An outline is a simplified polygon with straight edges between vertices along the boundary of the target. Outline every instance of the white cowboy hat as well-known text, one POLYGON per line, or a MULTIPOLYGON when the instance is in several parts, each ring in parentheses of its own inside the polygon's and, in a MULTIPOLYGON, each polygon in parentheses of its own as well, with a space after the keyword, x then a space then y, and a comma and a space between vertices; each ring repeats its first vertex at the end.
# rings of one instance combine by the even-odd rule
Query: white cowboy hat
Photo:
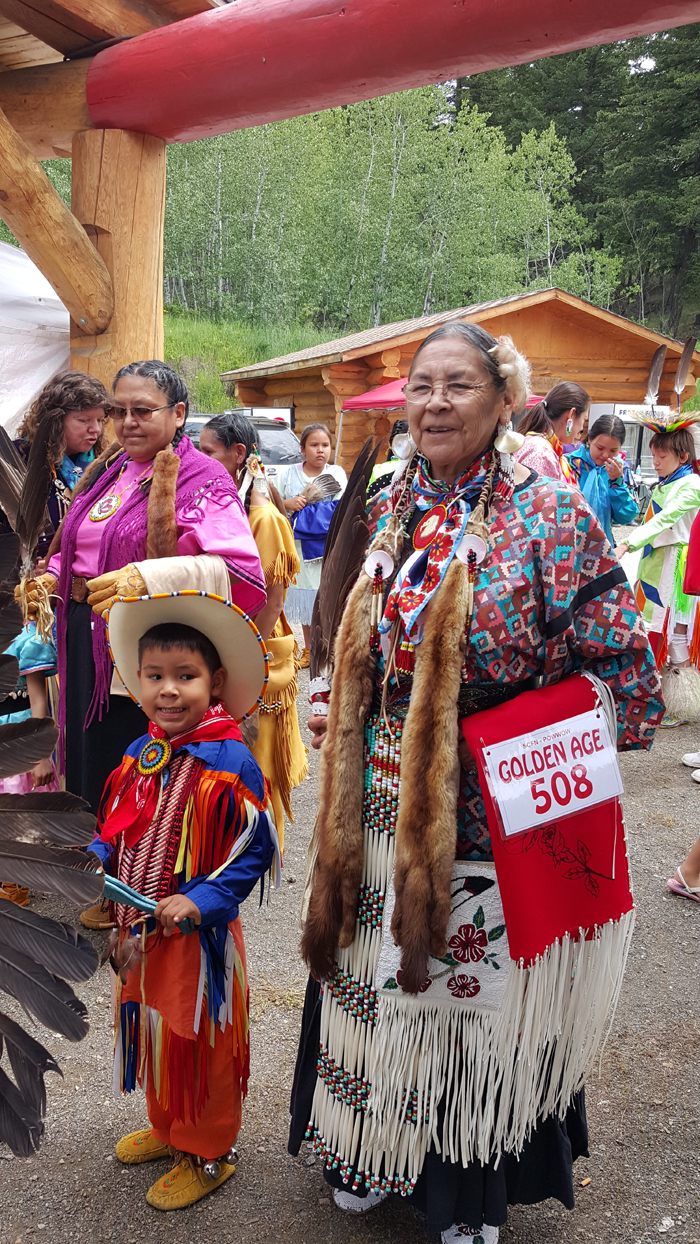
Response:
POLYGON ((152 627, 165 623, 178 623, 188 625, 201 632, 214 644, 227 675, 221 698, 225 708, 236 721, 240 721, 254 710, 261 701, 268 674, 269 656, 261 635, 251 620, 239 608, 220 596, 202 591, 185 590, 178 592, 119 598, 111 605, 107 621, 107 638, 111 654, 119 676, 133 699, 139 704, 138 647, 140 638, 152 627))

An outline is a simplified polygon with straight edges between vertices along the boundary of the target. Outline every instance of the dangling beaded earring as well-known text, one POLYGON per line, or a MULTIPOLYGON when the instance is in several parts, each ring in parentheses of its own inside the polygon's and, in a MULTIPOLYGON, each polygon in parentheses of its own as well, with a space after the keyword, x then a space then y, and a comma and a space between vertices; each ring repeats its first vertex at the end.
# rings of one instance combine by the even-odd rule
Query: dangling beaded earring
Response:
POLYGON ((512 422, 510 420, 494 441, 494 448, 499 456, 497 479, 495 487, 496 494, 508 501, 512 498, 515 484, 513 454, 523 446, 525 440, 524 436, 513 429, 512 422))
POLYGON ((570 436, 573 430, 573 420, 571 417, 567 420, 566 429, 566 433, 567 437, 570 436))
POLYGON ((523 435, 514 430, 512 422, 510 420, 496 438, 494 442, 494 447, 500 454, 512 455, 523 446, 525 439, 523 435))

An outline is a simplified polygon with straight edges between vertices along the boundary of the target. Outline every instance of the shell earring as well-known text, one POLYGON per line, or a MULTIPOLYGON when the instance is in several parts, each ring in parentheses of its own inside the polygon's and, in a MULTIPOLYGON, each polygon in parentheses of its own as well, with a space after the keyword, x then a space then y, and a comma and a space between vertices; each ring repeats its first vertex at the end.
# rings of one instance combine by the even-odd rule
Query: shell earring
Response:
POLYGON ((513 429, 512 421, 509 421, 494 440, 494 447, 500 454, 512 454, 521 448, 525 441, 525 437, 513 429))

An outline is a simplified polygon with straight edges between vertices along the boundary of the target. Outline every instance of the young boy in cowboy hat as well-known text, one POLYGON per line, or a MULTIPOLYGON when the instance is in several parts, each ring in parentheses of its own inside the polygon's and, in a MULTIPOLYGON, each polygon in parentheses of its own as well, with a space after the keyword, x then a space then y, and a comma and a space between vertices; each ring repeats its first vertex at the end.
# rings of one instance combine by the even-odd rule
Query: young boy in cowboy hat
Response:
POLYGON ((233 1175, 236 1140, 248 1073, 248 1005, 244 942, 237 909, 274 861, 279 874, 279 850, 263 774, 243 742, 237 722, 255 705, 266 677, 264 645, 249 619, 220 597, 194 591, 115 601, 109 616, 109 644, 121 679, 150 719, 149 734, 134 741, 107 783, 100 810, 100 834, 93 847, 108 872, 157 905, 150 919, 134 906, 113 906, 117 929, 112 963, 117 966, 115 1080, 125 1092, 140 1084, 145 1091, 151 1127, 126 1135, 116 1146, 117 1158, 128 1164, 174 1157, 172 1169, 149 1188, 147 1202, 166 1211, 195 1203, 233 1175))

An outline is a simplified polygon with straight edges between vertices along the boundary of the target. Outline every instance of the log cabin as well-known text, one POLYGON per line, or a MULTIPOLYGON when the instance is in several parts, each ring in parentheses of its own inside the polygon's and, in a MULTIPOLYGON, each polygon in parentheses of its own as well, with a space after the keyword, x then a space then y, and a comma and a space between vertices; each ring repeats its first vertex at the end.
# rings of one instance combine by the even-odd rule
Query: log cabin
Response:
MULTIPOLYGON (((651 359, 659 344, 668 346, 658 403, 669 404, 683 344, 554 287, 373 328, 278 358, 223 373, 221 379, 243 406, 294 407, 297 433, 310 422, 325 422, 330 429, 334 447, 344 399, 362 394, 396 378, 406 376, 417 346, 438 326, 457 319, 479 323, 494 336, 508 333, 532 365, 532 390, 544 394, 561 379, 581 383, 595 403, 643 402, 651 359)), ((390 412, 357 410, 344 413, 337 461, 348 471, 368 436, 386 440, 393 421, 405 413, 401 410, 390 412)), ((694 353, 684 397, 692 395, 695 377, 700 375, 700 352, 694 353)))

